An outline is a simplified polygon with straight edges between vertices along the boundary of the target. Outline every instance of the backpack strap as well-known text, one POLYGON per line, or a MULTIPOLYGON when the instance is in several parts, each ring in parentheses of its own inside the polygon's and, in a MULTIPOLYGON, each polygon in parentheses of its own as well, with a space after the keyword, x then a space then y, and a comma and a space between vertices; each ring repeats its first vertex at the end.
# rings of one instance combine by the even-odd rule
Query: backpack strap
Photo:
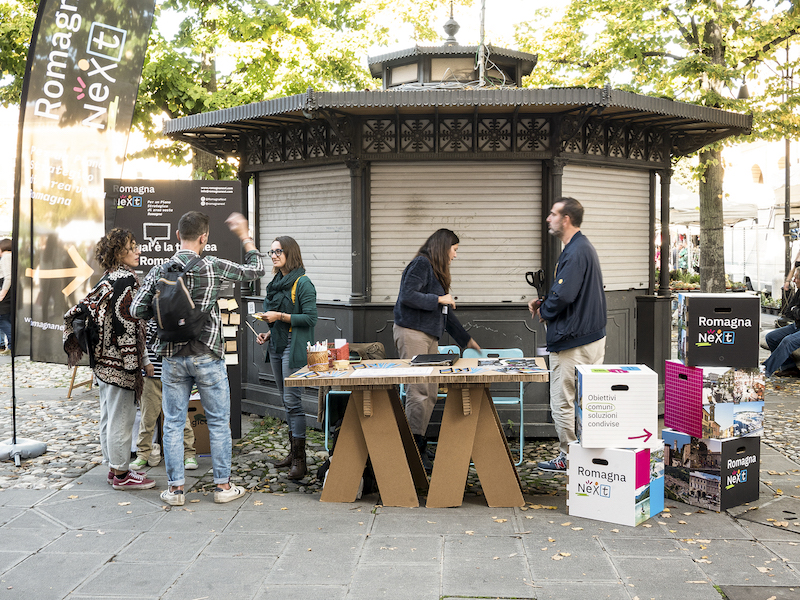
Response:
POLYGON ((204 259, 200 256, 196 256, 189 261, 182 270, 181 274, 182 276, 186 274, 193 267, 201 261, 204 259))
POLYGON ((299 279, 306 276, 304 273, 303 275, 302 275, 296 279, 292 287, 291 294, 291 298, 293 306, 296 302, 296 290, 299 279))

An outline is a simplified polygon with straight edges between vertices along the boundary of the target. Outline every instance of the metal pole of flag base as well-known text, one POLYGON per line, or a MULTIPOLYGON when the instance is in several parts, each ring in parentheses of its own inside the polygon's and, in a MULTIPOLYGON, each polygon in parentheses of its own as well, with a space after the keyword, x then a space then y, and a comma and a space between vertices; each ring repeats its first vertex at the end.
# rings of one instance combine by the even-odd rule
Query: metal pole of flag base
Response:
POLYGON ((21 458, 31 458, 39 456, 47 451, 47 447, 46 443, 24 438, 17 438, 16 417, 15 356, 14 347, 15 337, 12 333, 11 356, 12 383, 11 387, 12 395, 12 438, 6 441, 0 443, 0 461, 4 461, 13 458, 16 466, 21 467, 21 458))

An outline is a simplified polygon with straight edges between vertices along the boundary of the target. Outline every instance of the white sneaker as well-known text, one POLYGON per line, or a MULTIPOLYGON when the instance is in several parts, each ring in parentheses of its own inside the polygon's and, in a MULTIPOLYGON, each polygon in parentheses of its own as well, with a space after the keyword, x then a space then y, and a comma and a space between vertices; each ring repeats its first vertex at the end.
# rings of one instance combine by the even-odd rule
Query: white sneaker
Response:
POLYGON ((166 503, 173 506, 180 506, 184 505, 185 499, 185 493, 181 490, 170 491, 169 488, 160 494, 160 498, 166 503))
POLYGON ((230 484, 230 488, 226 490, 219 487, 216 488, 214 494, 214 503, 226 503, 244 496, 247 491, 243 488, 234 484, 230 484))
POLYGON ((161 446, 157 443, 153 443, 151 452, 147 462, 149 466, 154 467, 158 466, 160 463, 162 458, 161 453, 161 446))

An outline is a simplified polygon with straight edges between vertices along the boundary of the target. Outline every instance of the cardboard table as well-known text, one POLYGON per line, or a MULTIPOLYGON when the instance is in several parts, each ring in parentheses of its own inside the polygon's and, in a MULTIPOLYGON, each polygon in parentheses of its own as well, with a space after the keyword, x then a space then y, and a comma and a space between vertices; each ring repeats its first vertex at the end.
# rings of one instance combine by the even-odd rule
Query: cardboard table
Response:
MULTIPOLYGON (((383 361, 364 361, 343 372, 310 373, 306 367, 284 380, 287 387, 335 386, 351 392, 326 483, 321 496, 322 502, 354 502, 367 458, 371 460, 383 504, 387 506, 417 507, 419 503, 416 489, 428 490, 427 507, 454 507, 462 504, 466 481, 471 460, 475 465, 488 505, 492 507, 512 507, 524 504, 518 475, 489 392, 490 384, 500 382, 542 382, 548 380, 548 372, 505 373, 478 366, 478 359, 460 359, 451 367, 410 367, 408 360, 391 359, 383 361), (397 385, 417 383, 433 383, 446 385, 448 390, 430 486, 400 401, 397 385)), ((543 359, 536 358, 537 366, 547 369, 543 359)))

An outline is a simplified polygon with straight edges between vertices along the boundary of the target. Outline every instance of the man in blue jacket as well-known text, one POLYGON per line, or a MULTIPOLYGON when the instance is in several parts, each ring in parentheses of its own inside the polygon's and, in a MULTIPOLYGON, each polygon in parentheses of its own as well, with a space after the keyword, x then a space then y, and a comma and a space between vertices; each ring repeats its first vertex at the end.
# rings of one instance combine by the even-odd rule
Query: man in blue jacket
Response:
POLYGON ((602 364, 605 354, 606 302, 600 265, 596 249, 580 231, 584 210, 582 206, 575 198, 563 197, 554 202, 547 220, 549 233, 560 239, 564 246, 557 263, 553 282, 547 298, 531 300, 528 305, 532 315, 547 323, 546 343, 550 356, 550 400, 552 416, 560 444, 560 453, 555 459, 539 463, 537 468, 547 471, 565 472, 568 444, 576 440, 575 427, 575 366, 585 364, 602 364))

